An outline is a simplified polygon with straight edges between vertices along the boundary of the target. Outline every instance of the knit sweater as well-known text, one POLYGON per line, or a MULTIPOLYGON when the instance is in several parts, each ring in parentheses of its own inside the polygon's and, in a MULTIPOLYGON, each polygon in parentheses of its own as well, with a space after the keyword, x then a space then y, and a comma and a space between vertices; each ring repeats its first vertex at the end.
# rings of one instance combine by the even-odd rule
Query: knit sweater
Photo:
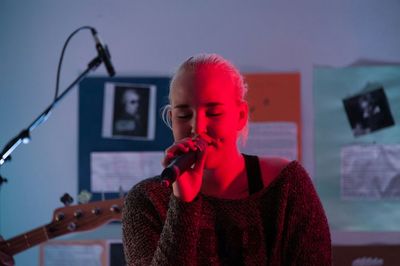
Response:
POLYGON ((201 193, 190 203, 184 202, 174 196, 171 189, 161 185, 159 177, 150 178, 135 185, 126 197, 122 221, 124 249, 127 265, 308 265, 331 265, 331 245, 329 228, 323 208, 308 174, 298 162, 294 161, 287 165, 270 185, 244 199, 230 200, 207 196, 201 193))

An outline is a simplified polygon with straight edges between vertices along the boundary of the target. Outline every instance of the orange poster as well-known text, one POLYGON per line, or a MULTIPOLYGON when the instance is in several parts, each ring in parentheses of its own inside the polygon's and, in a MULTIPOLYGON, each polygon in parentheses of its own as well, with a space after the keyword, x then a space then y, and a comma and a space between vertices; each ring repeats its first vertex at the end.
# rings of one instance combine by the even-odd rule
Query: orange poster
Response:
POLYGON ((289 159, 301 160, 301 106, 300 83, 300 73, 258 73, 256 74, 245 74, 244 76, 249 88, 247 98, 249 104, 250 122, 250 130, 248 142, 246 146, 250 154, 253 147, 258 149, 256 154, 260 155, 289 157, 289 159), (266 147, 260 150, 260 140, 266 147))

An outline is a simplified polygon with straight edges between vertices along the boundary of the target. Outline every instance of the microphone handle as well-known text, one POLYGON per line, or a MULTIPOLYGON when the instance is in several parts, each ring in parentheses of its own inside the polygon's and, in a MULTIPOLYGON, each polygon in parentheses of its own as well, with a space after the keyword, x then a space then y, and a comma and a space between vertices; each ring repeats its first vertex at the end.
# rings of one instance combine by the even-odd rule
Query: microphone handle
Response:
POLYGON ((196 143, 197 151, 191 151, 185 154, 178 156, 174 159, 171 162, 161 173, 162 184, 168 188, 179 176, 190 168, 197 160, 198 153, 205 151, 208 145, 207 141, 201 138, 196 139, 196 143))
POLYGON ((161 175, 162 182, 164 186, 168 187, 184 172, 188 169, 196 162, 197 152, 189 152, 191 153, 184 154, 177 157, 173 160, 171 162, 162 172, 161 175))

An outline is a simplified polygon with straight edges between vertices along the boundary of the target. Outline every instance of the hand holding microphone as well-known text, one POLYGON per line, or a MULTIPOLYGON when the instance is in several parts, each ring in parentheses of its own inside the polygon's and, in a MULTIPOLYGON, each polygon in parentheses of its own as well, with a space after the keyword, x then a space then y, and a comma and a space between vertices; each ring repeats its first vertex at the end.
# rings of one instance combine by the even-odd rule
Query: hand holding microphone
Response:
POLYGON ((185 138, 175 143, 166 150, 166 156, 163 163, 166 167, 161 174, 162 183, 166 186, 173 184, 174 195, 180 198, 184 201, 190 202, 196 197, 200 190, 202 182, 206 151, 208 146, 212 141, 212 139, 205 135, 197 136, 193 138, 185 138))

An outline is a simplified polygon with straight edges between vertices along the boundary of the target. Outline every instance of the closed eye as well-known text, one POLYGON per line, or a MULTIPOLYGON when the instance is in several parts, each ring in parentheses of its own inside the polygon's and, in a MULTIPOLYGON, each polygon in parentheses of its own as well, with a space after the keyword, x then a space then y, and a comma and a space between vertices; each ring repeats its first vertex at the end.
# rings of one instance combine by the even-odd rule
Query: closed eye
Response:
POLYGON ((179 119, 187 119, 191 118, 192 114, 178 114, 176 117, 179 119))
POLYGON ((220 107, 220 105, 216 106, 213 106, 207 109, 209 110, 206 111, 206 115, 209 117, 218 117, 223 115, 225 111, 224 109, 220 107))
POLYGON ((207 116, 212 117, 217 117, 222 115, 224 113, 207 113, 207 116))

